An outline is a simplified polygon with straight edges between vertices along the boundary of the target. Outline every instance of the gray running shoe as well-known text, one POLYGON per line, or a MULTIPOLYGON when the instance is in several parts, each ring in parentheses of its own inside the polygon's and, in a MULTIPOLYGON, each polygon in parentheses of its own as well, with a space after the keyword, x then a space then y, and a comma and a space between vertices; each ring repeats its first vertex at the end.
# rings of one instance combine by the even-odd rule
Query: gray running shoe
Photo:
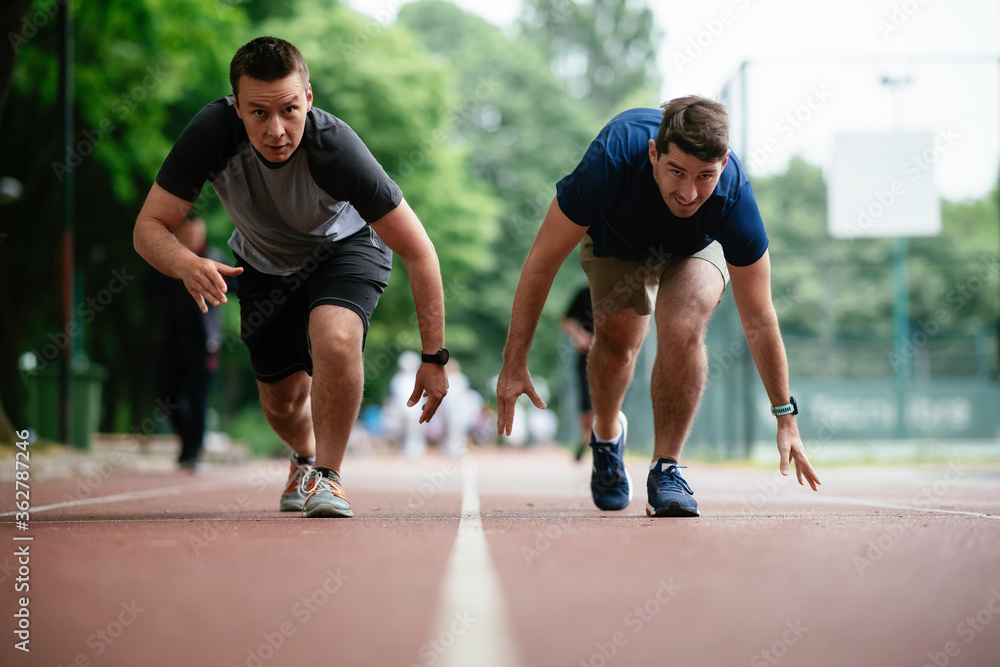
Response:
POLYGON ((310 474, 309 480, 304 487, 308 491, 303 513, 306 518, 344 518, 353 516, 350 503, 347 499, 339 478, 335 473, 331 473, 329 477, 323 475, 314 469, 310 474))
POLYGON ((297 464, 293 455, 291 462, 291 468, 286 486, 280 501, 280 511, 302 511, 306 498, 306 493, 304 489, 304 483, 313 469, 312 463, 297 464))

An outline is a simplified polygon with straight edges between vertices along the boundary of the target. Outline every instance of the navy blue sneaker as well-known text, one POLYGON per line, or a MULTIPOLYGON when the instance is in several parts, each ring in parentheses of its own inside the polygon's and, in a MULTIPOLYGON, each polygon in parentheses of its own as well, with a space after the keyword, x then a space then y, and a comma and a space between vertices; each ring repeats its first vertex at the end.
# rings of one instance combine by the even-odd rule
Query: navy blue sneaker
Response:
POLYGON ((693 498, 693 492, 679 472, 679 468, 686 468, 666 459, 661 458, 654 464, 649 473, 647 480, 648 503, 646 509, 647 515, 655 517, 699 517, 696 499, 693 498))
POLYGON ((623 457, 627 431, 627 419, 620 411, 618 417, 621 428, 621 434, 615 443, 598 443, 592 430, 590 446, 592 448, 593 462, 591 485, 592 496, 595 504, 600 510, 621 510, 627 507, 632 497, 632 483, 623 461, 623 457))

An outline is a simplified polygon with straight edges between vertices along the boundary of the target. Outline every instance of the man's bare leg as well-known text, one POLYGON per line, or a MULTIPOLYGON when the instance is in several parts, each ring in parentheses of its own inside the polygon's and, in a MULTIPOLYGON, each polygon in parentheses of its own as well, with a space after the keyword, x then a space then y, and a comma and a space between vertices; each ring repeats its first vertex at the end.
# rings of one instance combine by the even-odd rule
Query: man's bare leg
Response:
POLYGON ((663 457, 678 461, 706 384, 708 369, 707 349, 704 340, 708 323, 723 294, 724 280, 718 268, 709 262, 698 258, 690 258, 669 268, 662 278, 656 304, 657 352, 651 379, 651 393, 654 421, 654 445, 653 462, 663 457))
POLYGON ((331 305, 320 305, 310 312, 309 333, 313 357, 313 375, 311 405, 316 447, 316 467, 329 468, 339 474, 351 432, 357 419, 362 398, 364 378, 362 345, 364 332, 363 323, 359 315, 350 309, 331 305))
POLYGON ((580 460, 584 452, 590 441, 590 434, 593 427, 594 419, 594 412, 592 409, 580 414, 579 421, 581 440, 575 456, 576 460, 580 460))
POLYGON ((601 439, 613 440, 619 432, 618 414, 621 409, 625 393, 633 378, 637 355, 647 332, 649 316, 639 315, 632 308, 609 315, 598 314, 595 320, 594 341, 588 356, 588 378, 594 410, 593 430, 601 439))
POLYGON ((305 371, 300 371, 280 381, 273 383, 264 383, 257 381, 261 405, 266 418, 276 433, 300 457, 311 457, 315 455, 315 441, 310 401, 310 395, 312 380, 305 371))

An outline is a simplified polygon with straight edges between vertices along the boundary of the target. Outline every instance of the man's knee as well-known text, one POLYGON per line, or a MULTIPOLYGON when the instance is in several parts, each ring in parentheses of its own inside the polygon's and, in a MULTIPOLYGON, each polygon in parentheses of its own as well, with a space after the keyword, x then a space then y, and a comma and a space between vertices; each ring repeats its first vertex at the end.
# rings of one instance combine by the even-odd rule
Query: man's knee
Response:
POLYGON ((641 343, 637 347, 629 341, 617 336, 597 333, 591 355, 600 355, 605 365, 615 368, 625 368, 633 364, 641 343))
POLYGON ((721 300, 722 294, 722 283, 720 279, 717 287, 713 281, 696 287, 690 286, 675 298, 668 297, 659 303, 656 314, 656 326, 660 343, 685 343, 690 344, 700 342, 704 337, 709 322, 721 300))
POLYGON ((687 347, 701 344, 704 339, 711 313, 706 316, 689 312, 687 313, 677 313, 663 318, 657 322, 657 339, 658 347, 668 349, 672 347, 687 347))
POLYGON ((352 330, 334 329, 325 331, 321 336, 311 337, 311 347, 315 364, 321 364, 332 363, 340 365, 361 358, 362 352, 362 334, 352 330))
POLYGON ((310 344, 315 364, 335 363, 340 364, 361 357, 364 334, 364 325, 357 313, 344 308, 334 307, 321 307, 313 311, 310 321, 310 344))
POLYGON ((310 396, 311 382, 305 372, 301 372, 277 383, 260 386, 260 397, 262 409, 270 419, 282 420, 294 417, 300 414, 310 396))

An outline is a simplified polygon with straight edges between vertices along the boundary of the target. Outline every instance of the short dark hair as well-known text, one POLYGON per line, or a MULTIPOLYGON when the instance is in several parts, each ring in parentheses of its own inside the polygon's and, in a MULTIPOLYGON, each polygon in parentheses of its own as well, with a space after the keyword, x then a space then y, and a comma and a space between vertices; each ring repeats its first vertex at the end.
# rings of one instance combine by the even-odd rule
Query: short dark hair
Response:
POLYGON ((238 80, 244 75, 261 81, 270 82, 285 78, 296 70, 302 77, 304 87, 309 82, 309 71, 306 62, 300 51, 292 44, 282 39, 269 36, 263 36, 251 40, 238 49, 231 62, 230 69, 230 80, 234 96, 238 96, 238 80))
POLYGON ((700 96, 685 96, 662 104, 663 116, 656 140, 656 151, 661 154, 668 153, 670 144, 704 162, 715 162, 724 158, 728 149, 729 121, 726 109, 722 104, 700 96))

